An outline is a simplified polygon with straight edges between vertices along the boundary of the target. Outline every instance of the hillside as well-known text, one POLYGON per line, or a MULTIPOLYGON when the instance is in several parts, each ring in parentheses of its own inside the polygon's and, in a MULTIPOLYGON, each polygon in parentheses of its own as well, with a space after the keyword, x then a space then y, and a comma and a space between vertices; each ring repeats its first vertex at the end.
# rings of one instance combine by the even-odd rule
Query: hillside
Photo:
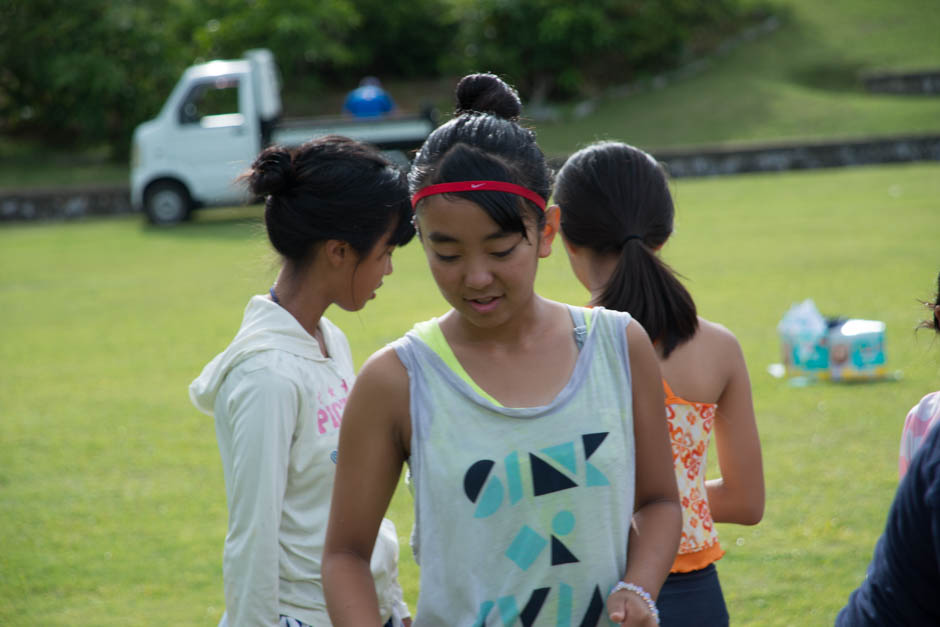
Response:
POLYGON ((940 67, 940 12, 931 0, 900 0, 890 3, 867 0, 833 0, 824 4, 807 0, 775 0, 768 5, 778 21, 776 28, 694 64, 687 74, 656 88, 647 80, 638 92, 600 97, 593 112, 577 119, 569 106, 561 122, 537 124, 541 144, 548 154, 564 154, 595 138, 618 138, 650 149, 690 145, 765 140, 837 138, 940 131, 940 97, 872 94, 864 92, 860 78, 866 72, 918 70, 940 67))

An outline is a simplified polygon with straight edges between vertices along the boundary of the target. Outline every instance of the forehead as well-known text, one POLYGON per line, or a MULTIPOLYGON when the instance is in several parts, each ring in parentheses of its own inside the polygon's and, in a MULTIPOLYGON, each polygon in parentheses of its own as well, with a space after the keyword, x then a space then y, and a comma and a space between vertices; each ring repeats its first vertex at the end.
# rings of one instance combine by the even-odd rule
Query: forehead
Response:
POLYGON ((492 239, 513 234, 503 230, 489 215, 486 211, 477 204, 464 198, 442 195, 433 195, 422 200, 417 216, 419 226, 427 238, 432 241, 465 241, 477 239, 492 239))

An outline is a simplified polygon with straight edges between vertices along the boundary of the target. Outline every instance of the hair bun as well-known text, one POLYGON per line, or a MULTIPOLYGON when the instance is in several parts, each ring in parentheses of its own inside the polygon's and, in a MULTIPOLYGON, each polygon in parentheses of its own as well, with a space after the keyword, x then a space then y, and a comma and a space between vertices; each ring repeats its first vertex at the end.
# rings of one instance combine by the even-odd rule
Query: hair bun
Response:
POLYGON ((279 147, 270 147, 262 152, 256 159, 252 165, 248 178, 250 190, 255 195, 259 197, 282 193, 294 182, 291 154, 286 149, 279 147))
POLYGON ((516 120, 522 112, 522 104, 517 91, 497 76, 489 73, 479 73, 465 76, 459 82, 456 89, 457 115, 473 112, 489 113, 508 120, 516 120))

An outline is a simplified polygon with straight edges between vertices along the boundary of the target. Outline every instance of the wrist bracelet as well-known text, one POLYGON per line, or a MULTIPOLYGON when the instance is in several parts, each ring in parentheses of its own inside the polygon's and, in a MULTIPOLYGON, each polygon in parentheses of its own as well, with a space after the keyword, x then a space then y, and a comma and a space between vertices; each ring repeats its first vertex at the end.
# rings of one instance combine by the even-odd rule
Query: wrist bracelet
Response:
POLYGON ((636 584, 619 581, 612 589, 610 593, 611 594, 620 590, 628 590, 638 595, 645 602, 658 626, 660 624, 659 613, 655 602, 646 590, 636 584))

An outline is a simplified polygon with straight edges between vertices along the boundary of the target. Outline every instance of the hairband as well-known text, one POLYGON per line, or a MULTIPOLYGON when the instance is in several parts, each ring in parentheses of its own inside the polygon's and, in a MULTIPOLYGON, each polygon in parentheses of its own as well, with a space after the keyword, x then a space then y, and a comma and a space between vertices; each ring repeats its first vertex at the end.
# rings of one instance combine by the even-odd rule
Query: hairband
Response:
POLYGON ((522 186, 502 181, 482 180, 441 183, 428 186, 418 191, 412 197, 411 202, 413 209, 422 198, 432 195, 465 191, 496 191, 510 193, 523 197, 531 201, 544 211, 546 207, 546 201, 538 194, 522 186))
POLYGON ((642 241, 643 237, 639 235, 633 234, 627 236, 623 239, 621 243, 621 247, 624 246, 630 241, 634 239, 637 239, 642 241))

